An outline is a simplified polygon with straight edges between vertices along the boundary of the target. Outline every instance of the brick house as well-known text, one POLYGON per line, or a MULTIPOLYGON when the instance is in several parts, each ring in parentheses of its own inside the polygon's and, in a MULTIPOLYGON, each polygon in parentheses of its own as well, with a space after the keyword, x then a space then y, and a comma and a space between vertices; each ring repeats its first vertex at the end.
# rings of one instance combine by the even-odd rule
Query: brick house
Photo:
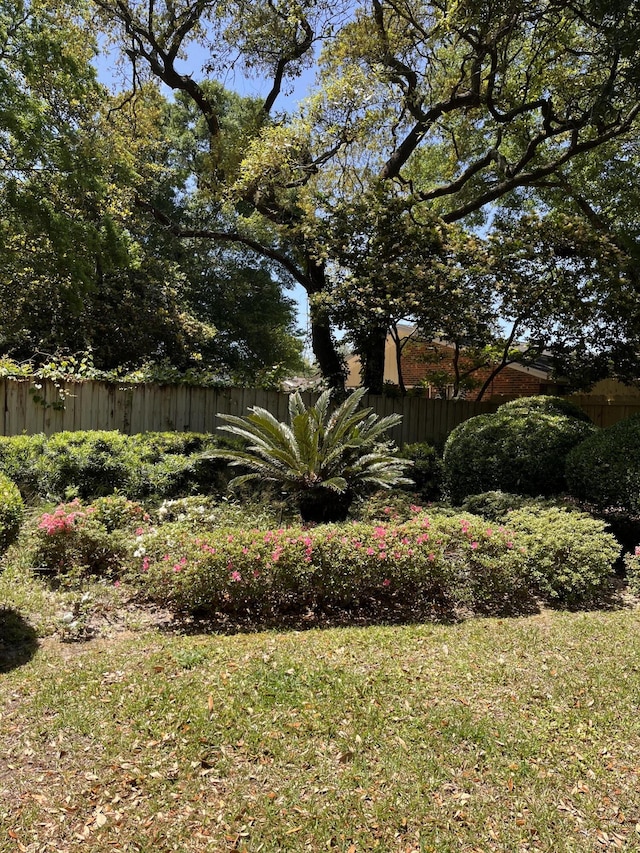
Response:
MULTIPOLYGON (((423 387, 426 397, 440 397, 452 394, 453 385, 436 387, 426 382, 426 376, 436 370, 451 372, 455 348, 443 341, 428 341, 416 338, 406 342, 402 349, 401 368, 405 386, 408 390, 423 387)), ((566 394, 568 390, 565 383, 551 379, 551 368, 542 362, 531 367, 513 363, 501 370, 494 378, 484 394, 483 400, 504 399, 543 394, 566 394)), ((384 380, 394 385, 398 385, 398 372, 396 360, 396 348, 393 340, 388 335, 385 352, 385 365, 384 380)), ((482 368, 473 372, 474 387, 462 392, 465 399, 476 400, 480 390, 491 373, 491 368, 482 368)), ((360 383, 360 362, 356 355, 347 360, 348 371, 347 387, 358 387, 360 383)), ((401 337, 409 337, 414 330, 406 325, 397 328, 401 337)), ((462 355, 460 359, 460 369, 463 373, 469 366, 462 355)))

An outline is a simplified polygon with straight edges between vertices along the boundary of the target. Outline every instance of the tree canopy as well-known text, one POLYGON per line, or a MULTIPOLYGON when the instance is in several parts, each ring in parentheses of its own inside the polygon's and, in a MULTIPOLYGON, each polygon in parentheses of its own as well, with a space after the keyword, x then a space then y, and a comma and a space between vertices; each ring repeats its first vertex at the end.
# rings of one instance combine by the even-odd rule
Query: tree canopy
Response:
POLYGON ((640 110, 639 11, 635 2, 541 0, 455 3, 448 0, 374 0, 358 3, 303 0, 299 3, 191 0, 92 0, 103 21, 130 61, 133 80, 156 79, 189 103, 202 143, 188 164, 198 200, 187 217, 181 211, 165 212, 141 192, 140 203, 177 236, 251 248, 304 286, 311 299, 313 349, 324 375, 334 386, 342 383, 342 369, 331 331, 332 310, 347 278, 355 289, 367 278, 364 309, 354 313, 354 332, 373 386, 380 380, 379 361, 382 318, 377 307, 392 287, 401 290, 411 268, 441 264, 448 251, 444 241, 431 239, 435 224, 488 227, 487 212, 494 205, 522 203, 566 170, 632 133, 640 110), (229 113, 220 88, 236 72, 251 76, 262 86, 263 98, 229 113), (316 70, 316 87, 297 111, 285 111, 281 98, 291 81, 311 66, 316 70), (389 212, 395 200, 423 231, 419 240, 400 235, 401 248, 391 248, 389 212), (355 260, 355 245, 343 252, 328 237, 349 204, 351 234, 368 235, 355 260), (181 62, 195 44, 206 54, 205 77, 196 79, 181 62), (371 273, 376 250, 394 252, 398 264, 385 275, 371 273))
MULTIPOLYGON (((281 288, 297 281, 310 297, 312 350, 329 385, 341 387, 345 375, 333 332, 345 327, 363 362, 365 379, 371 390, 381 390, 384 337, 399 319, 415 319, 424 331, 481 348, 500 338, 506 317, 536 345, 552 343, 567 365, 579 352, 600 361, 626 358, 630 365, 640 323, 626 323, 624 348, 601 346, 603 327, 611 340, 620 304, 638 293, 631 262, 637 249, 637 206, 625 188, 638 163, 634 143, 640 109, 640 8, 631 0, 469 0, 297 0, 58 0, 52 3, 10 0, 0 21, 1 137, 0 215, 7 259, 0 289, 14 307, 27 293, 30 316, 38 318, 38 292, 59 307, 58 326, 88 337, 91 312, 73 326, 79 305, 92 305, 97 322, 110 303, 124 305, 120 352, 133 343, 136 309, 158 321, 146 345, 177 359, 194 354, 250 372, 272 352, 276 361, 295 359, 291 306, 281 288), (91 63, 96 51, 95 32, 118 48, 129 80, 123 91, 110 95, 98 84, 91 63), (310 96, 291 108, 286 94, 303 72, 315 75, 310 96), (260 96, 248 97, 229 91, 236 81, 249 78, 260 96), (549 307, 544 325, 533 309, 536 298, 549 307), (189 60, 196 48, 204 59, 201 73, 189 60), (589 250, 587 234, 597 235, 598 251, 589 250), (569 223, 577 224, 566 260, 569 223), (620 198, 617 214, 608 201, 620 198), (598 306, 587 318, 584 305, 598 306)), ((18 341, 25 312, 16 309, 4 341, 18 341)), ((47 339, 40 330, 24 346, 47 339)))

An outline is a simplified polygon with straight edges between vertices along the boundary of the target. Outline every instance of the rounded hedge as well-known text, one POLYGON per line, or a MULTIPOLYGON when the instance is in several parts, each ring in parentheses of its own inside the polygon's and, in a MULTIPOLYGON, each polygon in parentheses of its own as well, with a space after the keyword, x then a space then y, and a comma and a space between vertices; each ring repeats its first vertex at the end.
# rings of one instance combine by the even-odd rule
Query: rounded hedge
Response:
POLYGON ((601 510, 614 509, 635 515, 640 514, 640 415, 635 415, 608 428, 596 432, 588 437, 570 452, 567 462, 567 481, 570 493, 576 498, 601 510))
POLYGON ((445 487, 451 502, 460 504, 467 496, 495 490, 517 494, 549 496, 563 492, 566 488, 564 473, 566 459, 570 451, 596 430, 593 425, 572 417, 549 414, 540 411, 524 412, 506 410, 474 417, 456 427, 447 440, 444 453, 445 487))
POLYGON ((5 550, 15 539, 19 531, 24 515, 24 504, 18 487, 6 476, 0 474, 0 550, 5 550))
POLYGON ((515 399, 501 405, 497 411, 501 413, 506 412, 524 414, 539 412, 539 413, 572 417, 587 423, 591 423, 589 416, 578 406, 566 398, 551 396, 540 395, 538 396, 524 397, 515 399))
POLYGON ((505 523, 515 531, 518 543, 524 546, 527 557, 530 581, 533 589, 548 602, 566 606, 580 606, 603 599, 610 591, 614 565, 620 553, 620 546, 613 535, 607 531, 605 522, 596 519, 585 513, 556 507, 535 509, 529 507, 508 512, 505 523))

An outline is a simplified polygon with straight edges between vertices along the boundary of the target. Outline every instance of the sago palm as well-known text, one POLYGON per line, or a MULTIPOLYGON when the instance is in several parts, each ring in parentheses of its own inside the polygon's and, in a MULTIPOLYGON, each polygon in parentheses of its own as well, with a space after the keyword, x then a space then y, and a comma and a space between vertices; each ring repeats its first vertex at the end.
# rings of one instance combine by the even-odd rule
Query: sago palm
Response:
POLYGON ((252 407, 248 416, 218 415, 226 424, 219 428, 249 442, 244 450, 215 451, 215 455, 227 458, 232 464, 248 468, 250 472, 237 477, 229 484, 233 487, 254 480, 278 484, 287 493, 296 495, 301 516, 308 521, 338 521, 345 518, 353 498, 370 486, 387 488, 412 482, 403 475, 410 462, 394 455, 394 445, 383 437, 385 432, 400 423, 401 415, 395 414, 380 418, 370 408, 358 409, 366 390, 360 389, 351 394, 336 410, 331 411, 329 391, 324 392, 313 406, 306 407, 299 393, 292 394, 289 401, 289 424, 279 421, 268 411, 260 407, 252 407))

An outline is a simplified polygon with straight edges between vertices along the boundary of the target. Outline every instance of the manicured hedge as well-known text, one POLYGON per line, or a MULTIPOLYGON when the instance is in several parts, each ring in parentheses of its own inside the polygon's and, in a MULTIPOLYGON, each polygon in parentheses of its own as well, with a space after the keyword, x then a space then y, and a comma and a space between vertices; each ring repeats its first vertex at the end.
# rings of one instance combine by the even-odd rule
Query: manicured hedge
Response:
POLYGON ((576 404, 565 398, 554 396, 538 395, 540 396, 523 397, 515 399, 501 405, 497 411, 503 413, 522 414, 539 413, 572 417, 587 423, 591 423, 589 416, 576 404))
POLYGON ((635 415, 606 429, 598 431, 588 437, 570 452, 567 462, 567 482, 572 495, 600 509, 617 508, 636 515, 640 514, 640 415, 635 415))
POLYGON ((566 489, 565 460, 572 449, 595 431, 596 427, 576 418, 536 411, 525 413, 509 410, 477 416, 464 422, 454 429, 447 440, 444 453, 445 489, 452 502, 459 505, 467 496, 495 490, 533 496, 558 494, 566 489))
POLYGON ((88 500, 119 491, 134 499, 148 497, 169 498, 198 493, 212 494, 224 491, 229 478, 225 460, 200 457, 202 452, 220 445, 228 446, 229 442, 209 434, 181 433, 147 433, 128 436, 115 431, 79 431, 57 433, 47 438, 43 435, 8 437, 0 437, 0 471, 16 482, 25 497, 64 500, 75 496, 88 500))

